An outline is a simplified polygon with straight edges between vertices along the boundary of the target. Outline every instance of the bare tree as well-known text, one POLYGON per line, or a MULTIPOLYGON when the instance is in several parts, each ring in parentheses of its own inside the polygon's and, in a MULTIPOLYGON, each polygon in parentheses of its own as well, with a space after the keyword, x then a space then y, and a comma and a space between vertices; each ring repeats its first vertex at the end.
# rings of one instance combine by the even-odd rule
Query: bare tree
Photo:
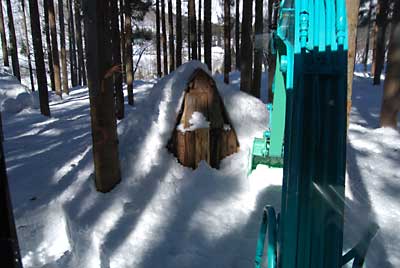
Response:
POLYGON ((212 1, 210 0, 204 0, 204 56, 205 62, 207 65, 210 71, 212 71, 212 30, 211 17, 211 13, 212 1))
MULTIPOLYGON (((236 14, 235 19, 235 41, 236 59, 235 61, 236 69, 240 69, 240 15, 239 6, 240 0, 235 0, 235 9, 236 14)), ((268 0, 271 1, 273 0, 268 0)))
POLYGON ((387 71, 384 86, 384 90, 382 103, 380 117, 380 123, 382 127, 390 127, 396 129, 397 127, 397 120, 400 109, 400 38, 400 1, 395 1, 393 9, 392 23, 391 34, 388 52, 387 63, 387 71))
POLYGON ((52 53, 53 68, 54 72, 55 90, 57 95, 62 96, 61 87, 61 81, 60 64, 58 46, 57 36, 56 23, 54 4, 53 0, 48 0, 47 12, 48 12, 49 19, 49 23, 51 39, 52 53))
POLYGON ((15 31, 13 15, 12 8, 10 0, 6 0, 7 7, 8 25, 9 31, 10 47, 10 51, 12 59, 13 74, 20 82, 21 80, 20 70, 18 56, 18 51, 16 38, 15 31))
POLYGON ((33 74, 31 58, 30 49, 30 47, 28 35, 27 23, 25 9, 25 0, 21 0, 21 6, 23 18, 23 25, 25 41, 26 50, 28 61, 29 75, 30 73, 31 90, 34 91, 35 91, 35 86, 33 74))
POLYGON ((258 96, 260 95, 261 83, 262 69, 263 47, 262 39, 263 31, 263 0, 255 0, 255 37, 254 56, 254 60, 253 83, 253 89, 255 93, 256 91, 258 96))
POLYGON ((112 58, 111 40, 112 36, 110 32, 109 23, 110 18, 107 17, 107 13, 108 1, 101 1, 83 0, 84 13, 86 50, 88 71, 88 78, 90 101, 94 164, 95 168, 95 182, 97 190, 101 192, 107 192, 113 189, 121 180, 118 151, 118 140, 116 128, 116 122, 114 100, 112 85, 112 58))
POLYGON ((167 42, 166 24, 165 11, 165 0, 161 0, 161 19, 162 31, 161 42, 163 50, 163 61, 164 71, 164 75, 167 75, 168 73, 168 61, 167 42))
POLYGON ((231 31, 230 22, 230 0, 224 0, 224 82, 228 84, 229 84, 229 74, 231 70, 231 40, 230 29, 231 31))
POLYGON ((77 47, 78 57, 78 83, 81 85, 85 85, 87 84, 86 80, 86 70, 84 57, 82 28, 82 24, 81 5, 81 0, 74 0, 75 26, 75 34, 76 34, 75 38, 77 47))
POLYGON ((368 16, 367 34, 366 41, 364 57, 363 62, 364 66, 364 70, 366 73, 367 69, 368 57, 369 53, 370 41, 371 23, 371 18, 373 7, 374 6, 373 1, 370 1, 370 4, 368 13, 367 18, 368 16))
POLYGON ((76 49, 75 32, 75 28, 74 24, 72 0, 68 0, 67 6, 68 10, 68 25, 69 47, 69 51, 70 67, 71 83, 73 87, 78 86, 77 69, 76 49))
POLYGON ((38 1, 36 0, 29 0, 30 19, 32 39, 34 51, 36 71, 39 95, 41 113, 46 116, 50 116, 50 113, 48 97, 47 78, 46 74, 44 56, 42 41, 40 22, 39 18, 38 1))
POLYGON ((161 57, 161 52, 160 33, 160 5, 159 0, 156 0, 156 48, 157 66, 157 76, 160 77, 162 76, 161 57))
POLYGON ((51 40, 50 35, 49 18, 49 14, 47 10, 48 2, 48 0, 43 0, 43 9, 45 26, 44 27, 46 38, 47 55, 49 70, 50 79, 51 83, 51 87, 52 91, 55 91, 55 83, 53 65, 52 55, 51 40))
POLYGON ((131 16, 132 16, 131 6, 127 1, 125 4, 125 61, 124 59, 125 66, 126 78, 128 97, 128 104, 130 105, 134 105, 133 84, 133 59, 132 42, 133 38, 132 31, 132 24, 131 20, 132 20, 131 16))
POLYGON ((374 72, 373 73, 374 79, 372 84, 376 85, 380 84, 380 77, 384 66, 385 56, 386 38, 385 36, 388 23, 389 7, 389 0, 378 0, 376 11, 377 12, 376 17, 374 29, 374 55, 375 55, 372 68, 374 72))
POLYGON ((189 12, 190 35, 191 58, 192 60, 196 60, 198 59, 197 52, 197 41, 196 22, 196 16, 195 1, 193 0, 189 0, 188 4, 189 12))
POLYGON ((170 72, 174 71, 175 69, 175 55, 174 36, 174 30, 173 19, 172 4, 172 0, 168 0, 168 14, 169 34, 169 68, 170 72))
POLYGON ((202 48, 201 38, 202 30, 201 32, 202 24, 201 18, 202 4, 202 0, 200 0, 198 1, 199 5, 198 12, 198 18, 197 35, 197 39, 198 45, 197 43, 198 51, 198 60, 202 61, 201 60, 201 46, 202 48))
POLYGON ((182 15, 181 4, 181 0, 176 0, 176 46, 176 66, 179 67, 182 63, 182 15))
POLYGON ((8 52, 7 45, 7 40, 5 31, 4 20, 2 5, 2 2, 0 2, 0 32, 1 36, 2 48, 3 58, 4 66, 9 66, 8 52))
POLYGON ((62 79, 62 89, 65 94, 69 94, 68 78, 67 65, 66 45, 65 38, 65 28, 64 13, 64 9, 63 0, 58 0, 59 21, 60 29, 60 37, 59 35, 60 41, 61 59, 62 79))
POLYGON ((257 98, 259 93, 252 90, 252 50, 253 52, 252 45, 252 29, 253 5, 252 1, 243 1, 243 14, 242 21, 241 50, 240 48, 241 53, 241 57, 240 61, 241 65, 241 75, 240 90, 251 94, 257 98))

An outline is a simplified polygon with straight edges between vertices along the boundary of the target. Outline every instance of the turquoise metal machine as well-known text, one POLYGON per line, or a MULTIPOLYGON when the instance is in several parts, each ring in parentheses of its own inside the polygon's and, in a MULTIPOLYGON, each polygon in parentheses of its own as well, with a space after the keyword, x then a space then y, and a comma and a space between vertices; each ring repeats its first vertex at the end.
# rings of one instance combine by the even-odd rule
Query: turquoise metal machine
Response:
POLYGON ((345 191, 346 140, 347 54, 347 28, 345 0, 286 0, 281 2, 278 31, 278 60, 281 64, 280 68, 286 87, 286 112, 284 144, 284 165, 281 208, 280 215, 276 216, 274 208, 267 206, 264 210, 263 219, 260 231, 255 261, 255 268, 261 267, 263 261, 270 268, 338 268, 353 260, 353 267, 362 267, 368 247, 378 228, 374 223, 366 232, 363 240, 343 256, 343 238, 345 191), (267 258, 263 260, 263 254, 267 243, 267 258))

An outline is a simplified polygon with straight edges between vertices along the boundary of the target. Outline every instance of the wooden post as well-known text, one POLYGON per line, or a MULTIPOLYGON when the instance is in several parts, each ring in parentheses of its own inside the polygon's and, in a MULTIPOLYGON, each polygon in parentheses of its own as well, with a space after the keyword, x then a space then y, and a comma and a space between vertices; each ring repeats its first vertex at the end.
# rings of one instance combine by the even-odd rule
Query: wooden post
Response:
POLYGON ((115 108, 112 83, 112 73, 110 73, 112 65, 111 39, 112 35, 109 28, 109 19, 107 15, 108 1, 101 1, 83 0, 85 32, 86 34, 86 47, 88 78, 89 93, 90 99, 92 132, 95 173, 95 182, 97 190, 101 192, 109 192, 121 180, 118 151, 118 142, 116 128, 115 108))

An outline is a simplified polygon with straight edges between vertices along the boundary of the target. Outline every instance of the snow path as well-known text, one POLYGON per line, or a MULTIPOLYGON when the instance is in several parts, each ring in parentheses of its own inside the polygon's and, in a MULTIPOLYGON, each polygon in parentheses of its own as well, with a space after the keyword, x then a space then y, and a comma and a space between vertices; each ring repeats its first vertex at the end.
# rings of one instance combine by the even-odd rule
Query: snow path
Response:
MULTIPOLYGON (((217 85, 238 135, 241 151, 223 160, 220 171, 212 169, 204 163, 195 171, 182 167, 166 149, 165 145, 175 125, 174 119, 182 101, 182 91, 193 68, 203 68, 202 64, 195 62, 178 68, 179 76, 170 75, 162 79, 155 85, 156 81, 135 81, 135 107, 126 106, 126 117, 118 126, 122 181, 110 194, 97 193, 94 188, 89 108, 87 88, 77 88, 62 100, 51 97, 52 118, 44 118, 35 109, 26 109, 17 114, 3 114, 6 157, 11 190, 24 267, 80 267, 84 268, 143 267, 252 267, 262 209, 266 203, 279 208, 282 172, 278 169, 271 170, 260 167, 248 178, 246 177, 248 153, 253 137, 261 136, 268 119, 266 109, 260 101, 238 91, 239 73, 231 74, 232 86, 226 86, 217 77, 217 85)), ((369 222, 377 222, 381 228, 369 251, 365 267, 400 268, 398 248, 400 237, 396 227, 400 225, 400 200, 397 195, 400 188, 400 133, 394 130, 377 129, 378 123, 381 88, 371 86, 370 78, 356 76, 348 148, 348 173, 346 193, 345 248, 349 248, 358 241, 363 230, 369 222)), ((0 76, 0 85, 5 76, 0 76)))

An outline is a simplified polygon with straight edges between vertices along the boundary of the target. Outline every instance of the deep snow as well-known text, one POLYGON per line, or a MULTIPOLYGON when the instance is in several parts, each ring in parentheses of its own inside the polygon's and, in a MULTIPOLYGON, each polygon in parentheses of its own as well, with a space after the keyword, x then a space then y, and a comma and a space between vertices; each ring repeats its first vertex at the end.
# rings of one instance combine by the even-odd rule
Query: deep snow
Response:
MULTIPOLYGON (((238 267, 252 267, 258 230, 263 206, 269 204, 280 207, 281 169, 257 168, 250 177, 246 177, 248 156, 253 137, 261 136, 267 124, 268 117, 265 105, 260 101, 238 90, 239 73, 231 73, 232 86, 223 85, 221 77, 217 77, 217 85, 239 139, 240 151, 222 161, 221 170, 214 170, 204 163, 195 171, 181 166, 165 147, 175 125, 175 116, 179 109, 185 84, 194 68, 205 68, 198 61, 183 66, 174 73, 157 81, 135 81, 136 107, 126 106, 126 118, 118 123, 119 145, 123 181, 109 194, 100 194, 94 189, 88 92, 86 88, 76 88, 62 100, 51 98, 52 118, 44 118, 36 108, 28 107, 16 114, 9 112, 3 113, 6 158, 17 227, 24 267, 238 267)), ((356 73, 353 103, 349 132, 345 222, 345 249, 351 248, 369 222, 377 222, 381 228, 368 253, 366 267, 400 268, 400 256, 398 248, 400 237, 396 227, 400 225, 400 201, 397 194, 400 189, 400 135, 398 131, 378 128, 379 114, 382 87, 372 87, 371 79, 362 73, 356 73)), ((10 84, 10 76, 0 75, 0 89, 5 84, 14 89, 21 86, 15 81, 10 84)))

